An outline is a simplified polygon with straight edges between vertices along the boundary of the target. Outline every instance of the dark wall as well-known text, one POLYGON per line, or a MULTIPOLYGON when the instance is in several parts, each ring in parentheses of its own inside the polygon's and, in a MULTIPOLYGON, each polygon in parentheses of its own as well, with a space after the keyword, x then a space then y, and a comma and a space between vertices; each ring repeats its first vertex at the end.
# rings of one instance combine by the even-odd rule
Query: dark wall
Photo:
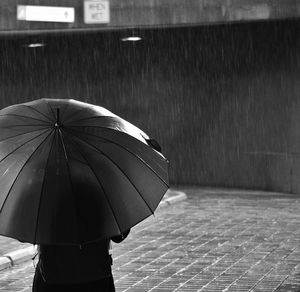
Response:
POLYGON ((140 127, 161 142, 164 154, 169 158, 171 165, 170 174, 172 184, 192 184, 262 189, 300 193, 300 162, 299 157, 300 129, 300 64, 299 21, 282 21, 246 24, 173 29, 148 30, 136 32, 143 37, 142 41, 133 43, 119 41, 126 35, 125 31, 94 34, 3 38, 0 43, 0 107, 41 97, 74 98, 104 106, 140 127), (44 42, 47 46, 33 49, 25 46, 31 42, 44 42))

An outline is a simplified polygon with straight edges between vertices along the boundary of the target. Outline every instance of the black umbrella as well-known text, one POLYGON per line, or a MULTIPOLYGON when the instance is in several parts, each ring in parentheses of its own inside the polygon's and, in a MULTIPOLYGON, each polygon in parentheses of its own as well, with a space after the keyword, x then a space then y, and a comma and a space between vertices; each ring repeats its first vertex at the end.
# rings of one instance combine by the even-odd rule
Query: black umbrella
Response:
POLYGON ((0 234, 35 244, 80 244, 120 234, 132 227, 153 213, 168 188, 168 161, 159 151, 159 145, 138 128, 104 108, 73 100, 41 99, 31 102, 11 106, 0 110, 0 234))

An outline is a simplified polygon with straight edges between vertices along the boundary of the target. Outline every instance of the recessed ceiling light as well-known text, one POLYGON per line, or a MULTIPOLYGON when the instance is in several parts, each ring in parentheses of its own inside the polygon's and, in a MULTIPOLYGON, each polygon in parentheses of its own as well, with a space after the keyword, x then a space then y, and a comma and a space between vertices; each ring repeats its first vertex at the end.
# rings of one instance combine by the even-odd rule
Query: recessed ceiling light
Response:
POLYGON ((43 43, 32 43, 24 45, 24 47, 33 48, 43 47, 47 44, 43 43))
POLYGON ((128 41, 134 42, 139 41, 143 38, 136 36, 129 36, 131 37, 126 37, 121 39, 121 41, 125 41, 123 42, 128 41))

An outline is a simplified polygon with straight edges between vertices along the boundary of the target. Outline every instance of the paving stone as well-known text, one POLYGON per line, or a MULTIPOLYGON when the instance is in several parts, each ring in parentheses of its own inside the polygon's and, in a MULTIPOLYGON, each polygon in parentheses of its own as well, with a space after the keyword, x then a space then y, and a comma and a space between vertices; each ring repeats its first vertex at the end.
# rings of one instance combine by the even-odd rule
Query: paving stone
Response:
POLYGON ((294 291, 298 292, 300 291, 299 286, 300 285, 294 284, 282 284, 278 289, 277 287, 276 292, 296 292, 294 291))
MULTIPOLYGON (((262 195, 250 196, 243 192, 235 191, 226 195, 216 192, 206 195, 202 189, 186 189, 188 199, 168 208, 162 208, 157 211, 154 217, 149 218, 133 228, 128 238, 122 244, 113 244, 113 256, 114 260, 113 271, 117 292, 128 292, 199 291, 215 292, 219 291, 240 292, 249 291, 278 292, 296 292, 300 290, 300 200, 299 196, 262 195)), ((0 291, 12 291, 29 292, 34 271, 33 262, 26 262, 0 272, 0 291)))

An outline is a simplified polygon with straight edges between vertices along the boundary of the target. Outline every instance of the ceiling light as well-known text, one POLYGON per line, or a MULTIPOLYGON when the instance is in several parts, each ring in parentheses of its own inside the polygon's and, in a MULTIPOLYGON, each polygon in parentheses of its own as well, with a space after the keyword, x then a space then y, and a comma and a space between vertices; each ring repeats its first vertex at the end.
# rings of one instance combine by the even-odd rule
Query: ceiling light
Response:
POLYGON ((33 48, 43 47, 46 45, 43 43, 32 43, 24 45, 24 47, 33 48))
POLYGON ((123 42, 127 41, 134 42, 139 41, 143 38, 136 36, 132 36, 130 37, 126 37, 121 39, 121 41, 125 41, 123 42))

